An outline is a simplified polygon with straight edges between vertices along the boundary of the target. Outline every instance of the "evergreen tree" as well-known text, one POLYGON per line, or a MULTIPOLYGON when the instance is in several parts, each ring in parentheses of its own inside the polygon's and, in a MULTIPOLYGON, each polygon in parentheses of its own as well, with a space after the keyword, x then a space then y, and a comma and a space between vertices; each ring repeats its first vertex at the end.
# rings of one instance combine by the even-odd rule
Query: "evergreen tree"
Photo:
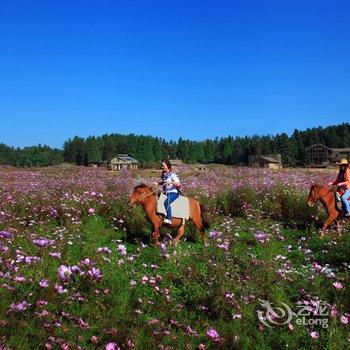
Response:
POLYGON ((95 137, 88 137, 86 141, 86 157, 87 163, 98 163, 102 161, 102 155, 98 145, 98 143, 95 137))

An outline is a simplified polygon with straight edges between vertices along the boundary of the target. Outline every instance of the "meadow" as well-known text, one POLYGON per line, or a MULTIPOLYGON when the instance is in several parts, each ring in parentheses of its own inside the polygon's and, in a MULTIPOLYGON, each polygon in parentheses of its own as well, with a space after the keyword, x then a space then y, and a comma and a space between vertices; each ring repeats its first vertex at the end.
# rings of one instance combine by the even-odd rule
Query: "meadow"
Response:
POLYGON ((343 223, 341 238, 331 229, 326 237, 321 240, 317 231, 325 219, 325 212, 319 205, 311 208, 305 203, 311 183, 325 183, 333 179, 335 172, 320 172, 302 169, 279 171, 238 167, 210 166, 203 171, 189 165, 178 169, 185 195, 193 196, 205 204, 211 227, 208 233, 208 246, 204 247, 194 228, 187 223, 185 238, 176 246, 169 245, 171 230, 164 228, 162 232, 163 245, 159 248, 152 245, 151 228, 141 208, 130 204, 128 199, 134 186, 141 182, 150 183, 158 178, 160 171, 152 170, 126 171, 111 173, 103 169, 58 166, 40 169, 4 168, 0 170, 0 349, 306 349, 350 349, 350 229, 348 223, 343 223))

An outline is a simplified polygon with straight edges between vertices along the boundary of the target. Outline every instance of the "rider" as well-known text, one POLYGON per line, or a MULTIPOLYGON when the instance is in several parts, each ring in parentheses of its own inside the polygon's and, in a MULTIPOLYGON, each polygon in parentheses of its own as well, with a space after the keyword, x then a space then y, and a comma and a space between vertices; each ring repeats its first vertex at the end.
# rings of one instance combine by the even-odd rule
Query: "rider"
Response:
POLYGON ((339 172, 337 178, 332 182, 328 183, 328 186, 337 186, 341 188, 344 192, 341 198, 343 202, 345 210, 345 216, 350 217, 350 204, 349 200, 350 196, 350 168, 348 167, 349 163, 347 159, 342 159, 341 161, 337 163, 339 166, 339 172))
POLYGON ((164 220, 164 223, 171 224, 172 216, 171 208, 170 204, 178 198, 180 194, 180 187, 181 187, 179 178, 177 174, 173 170, 171 164, 169 160, 164 160, 161 165, 163 170, 161 175, 162 181, 156 182, 156 184, 163 186, 163 191, 167 197, 165 201, 164 200, 164 204, 166 211, 167 216, 164 220))

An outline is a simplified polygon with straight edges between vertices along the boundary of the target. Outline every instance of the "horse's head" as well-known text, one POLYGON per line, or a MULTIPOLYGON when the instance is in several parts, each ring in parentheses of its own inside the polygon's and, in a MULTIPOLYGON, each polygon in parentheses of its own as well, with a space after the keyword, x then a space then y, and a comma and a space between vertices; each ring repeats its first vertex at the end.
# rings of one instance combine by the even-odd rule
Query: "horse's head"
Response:
POLYGON ((133 191, 129 198, 132 204, 141 203, 147 198, 152 195, 152 190, 145 184, 141 184, 137 186, 136 186, 133 191))
POLYGON ((313 184, 310 189, 307 201, 308 206, 312 206, 319 200, 321 196, 319 192, 322 187, 322 185, 318 184, 313 184))

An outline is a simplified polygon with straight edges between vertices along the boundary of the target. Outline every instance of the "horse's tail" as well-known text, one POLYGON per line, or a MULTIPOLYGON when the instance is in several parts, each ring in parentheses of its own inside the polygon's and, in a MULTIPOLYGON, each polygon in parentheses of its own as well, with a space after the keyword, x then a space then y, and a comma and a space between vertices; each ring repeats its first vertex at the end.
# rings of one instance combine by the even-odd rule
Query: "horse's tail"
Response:
POLYGON ((204 231, 205 230, 209 229, 210 225, 209 226, 209 221, 208 221, 206 213, 208 212, 208 208, 204 205, 202 204, 200 204, 201 216, 203 227, 204 231))

